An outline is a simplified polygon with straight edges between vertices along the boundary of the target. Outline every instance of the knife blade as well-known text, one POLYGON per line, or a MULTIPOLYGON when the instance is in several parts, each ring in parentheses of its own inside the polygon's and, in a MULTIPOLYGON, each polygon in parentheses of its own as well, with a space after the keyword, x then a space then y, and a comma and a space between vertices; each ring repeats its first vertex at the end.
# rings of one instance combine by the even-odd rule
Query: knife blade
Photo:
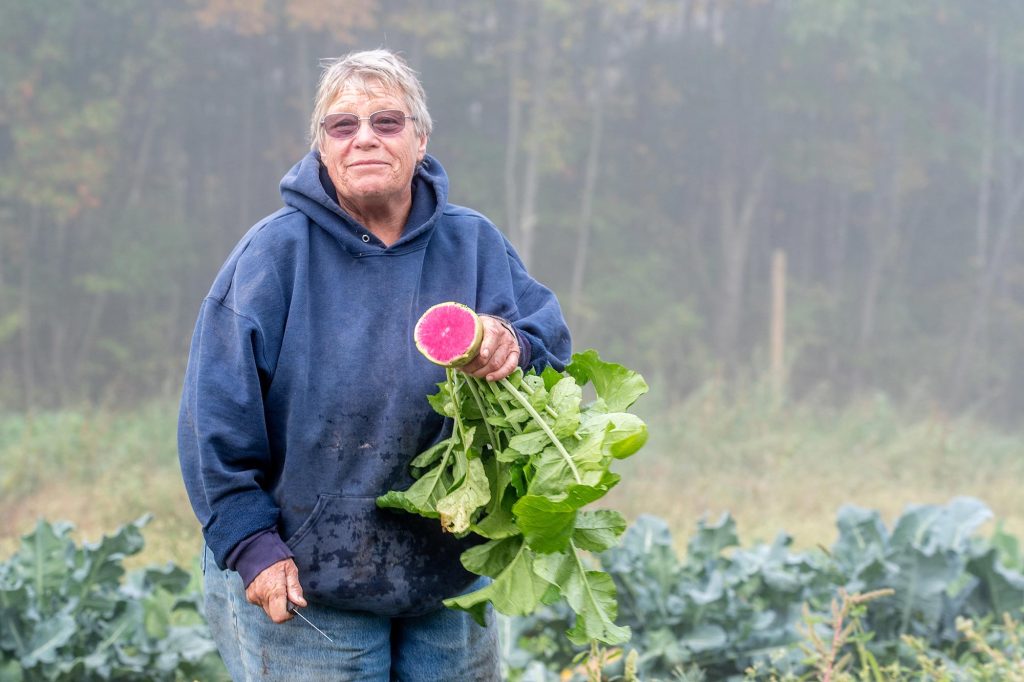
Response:
POLYGON ((334 640, 331 638, 319 628, 306 618, 298 609, 294 604, 289 601, 287 603, 287 611, 292 614, 299 617, 306 623, 333 644, 334 640))

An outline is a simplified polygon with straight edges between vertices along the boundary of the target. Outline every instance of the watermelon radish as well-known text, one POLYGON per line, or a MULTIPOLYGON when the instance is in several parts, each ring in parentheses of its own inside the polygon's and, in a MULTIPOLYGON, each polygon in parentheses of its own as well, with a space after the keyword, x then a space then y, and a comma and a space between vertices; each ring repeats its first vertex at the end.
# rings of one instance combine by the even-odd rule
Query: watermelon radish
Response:
POLYGON ((430 307, 419 319, 414 330, 414 340, 419 351, 430 361, 446 367, 458 367, 466 364, 477 354, 483 337, 483 325, 476 313, 468 307, 456 302, 445 302, 430 307))

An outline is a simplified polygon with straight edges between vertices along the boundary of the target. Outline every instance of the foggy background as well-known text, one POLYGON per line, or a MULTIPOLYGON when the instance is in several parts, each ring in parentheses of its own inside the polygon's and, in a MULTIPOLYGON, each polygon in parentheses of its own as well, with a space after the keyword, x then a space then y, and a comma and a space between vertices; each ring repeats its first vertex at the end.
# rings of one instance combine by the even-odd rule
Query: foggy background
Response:
MULTIPOLYGON (((203 538, 183 487, 176 449, 178 400, 195 317, 219 267, 248 228, 280 207, 279 180, 309 149, 309 121, 321 60, 379 46, 396 50, 421 75, 435 127, 428 148, 450 174, 450 200, 486 214, 509 236, 534 276, 558 293, 576 346, 641 372, 652 388, 633 408, 649 425, 650 440, 637 456, 614 465, 621 482, 598 502, 641 529, 647 585, 621 583, 620 623, 629 618, 642 661, 689 660, 687 652, 769 655, 765 614, 789 623, 809 604, 826 608, 826 593, 858 554, 851 592, 893 586, 914 598, 863 631, 858 608, 841 611, 857 653, 863 679, 892 669, 869 649, 934 667, 994 652, 1008 668, 1022 659, 1006 642, 1019 642, 1024 526, 1024 95, 1024 0, 0 0, 0 574, 21 543, 21 569, 10 569, 0 630, 42 633, 30 657, 75 671, 56 637, 73 637, 84 662, 167 650, 190 642, 165 629, 152 646, 133 644, 191 602, 170 595, 122 609, 66 589, 28 605, 39 585, 42 519, 85 540, 133 523, 136 566, 174 563, 198 582, 203 538), (994 639, 965 642, 953 630, 954 614, 975 615, 989 595, 1017 616, 976 620, 994 639), (933 632, 944 654, 892 638, 898 634, 933 632), (693 563, 667 562, 664 541, 693 563), (860 544, 833 546, 838 529, 860 544)), ((46 582, 64 573, 104 593, 121 571, 49 544, 46 582)), ((525 659, 516 634, 511 655, 532 663, 556 650, 564 625, 547 625, 525 659)), ((806 610, 807 643, 789 653, 808 663, 831 616, 806 610)), ((98 553, 119 562, 123 545, 102 542, 98 553)), ((0 651, 2 677, 20 666, 0 651)), ((641 562, 615 562, 637 577, 641 562)), ((130 577, 121 596, 142 590, 130 577)))
POLYGON ((451 200, 484 212, 510 237, 534 275, 557 291, 574 332, 575 344, 642 371, 653 388, 645 410, 668 408, 711 380, 731 389, 782 380, 789 399, 837 406, 879 392, 915 411, 973 415, 1013 428, 1024 404, 1024 253, 1024 3, 1011 1, 771 0, 474 1, 328 0, 127 2, 123 0, 9 0, 0 5, 0 410, 17 411, 95 404, 117 408, 177 395, 198 305, 232 246, 253 223, 279 206, 278 180, 305 152, 319 59, 381 46, 401 52, 422 77, 436 127, 428 148, 451 175, 451 200), (770 376, 772 254, 785 254, 784 374, 770 376))

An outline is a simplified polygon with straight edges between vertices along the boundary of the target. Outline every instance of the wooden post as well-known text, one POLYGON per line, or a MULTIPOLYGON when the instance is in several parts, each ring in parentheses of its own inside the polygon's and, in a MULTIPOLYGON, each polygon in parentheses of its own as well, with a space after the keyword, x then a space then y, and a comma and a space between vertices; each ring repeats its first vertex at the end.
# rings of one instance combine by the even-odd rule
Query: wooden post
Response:
POLYGON ((785 342, 786 298, 786 253, 779 248, 773 251, 771 274, 771 308, 770 369, 773 392, 776 400, 781 403, 785 399, 786 385, 785 342))

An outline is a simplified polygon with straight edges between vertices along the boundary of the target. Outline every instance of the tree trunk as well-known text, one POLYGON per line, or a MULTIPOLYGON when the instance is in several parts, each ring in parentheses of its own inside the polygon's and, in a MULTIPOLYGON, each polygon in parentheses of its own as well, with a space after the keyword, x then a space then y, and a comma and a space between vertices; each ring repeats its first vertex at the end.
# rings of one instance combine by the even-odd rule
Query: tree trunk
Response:
POLYGON ((770 336, 770 367, 773 395, 776 405, 780 405, 785 401, 787 380, 786 336, 786 299, 787 259, 785 250, 776 248, 772 255, 771 278, 771 313, 770 336))
POLYGON ((717 334, 720 355, 727 362, 734 360, 737 355, 738 338, 746 272, 753 229, 763 197, 769 166, 767 159, 761 161, 751 178, 748 189, 742 196, 736 172, 733 168, 726 169, 725 176, 719 186, 719 199, 722 265, 721 290, 717 334))
POLYGON ((523 3, 512 3, 513 16, 511 36, 507 46, 508 82, 508 118, 505 149, 504 186, 507 230, 510 240, 519 241, 518 186, 518 172, 519 142, 521 119, 520 84, 522 68, 522 50, 523 29, 525 9, 523 3))
POLYGON ((39 221, 39 208, 32 204, 29 208, 29 226, 23 260, 22 278, 20 290, 21 318, 21 360, 24 409, 30 412, 35 405, 36 397, 36 379, 34 349, 32 309, 34 269, 35 256, 32 252, 39 221))
POLYGON ((997 44, 994 29, 989 27, 986 56, 986 77, 984 115, 985 126, 982 132, 982 144, 976 225, 976 266, 979 271, 984 271, 988 253, 988 239, 990 216, 991 190, 991 182, 993 170, 995 114, 998 68, 997 44))
POLYGON ((744 58, 726 57, 723 76, 716 85, 726 103, 719 112, 722 162, 720 166, 718 192, 720 267, 716 328, 719 355, 729 368, 739 364, 741 323, 744 311, 746 284, 755 226, 760 221, 770 172, 774 114, 764 102, 769 86, 766 80, 767 69, 749 71, 743 62, 771 64, 774 59, 770 8, 735 6, 725 3, 710 3, 707 7, 707 35, 715 49, 730 53, 732 48, 726 46, 726 36, 744 41, 744 58))
POLYGON ((828 267, 827 281, 831 300, 831 330, 833 341, 828 347, 826 364, 826 376, 837 377, 848 367, 848 345, 841 340, 845 338, 845 278, 850 220, 851 191, 844 187, 838 187, 826 213, 826 221, 828 241, 826 247, 826 260, 828 267))
MULTIPOLYGON (((308 74, 313 66, 310 55, 309 42, 309 31, 305 30, 295 31, 296 41, 297 74, 308 74)), ((299 101, 301 105, 300 112, 311 112, 314 105, 314 95, 313 82, 308 75, 299 78, 299 101)), ((303 125, 302 130, 308 130, 309 116, 301 115, 296 118, 296 122, 303 125)))
MULTIPOLYGON (((69 392, 72 385, 77 383, 76 378, 68 372, 66 357, 66 347, 65 340, 68 335, 69 327, 73 327, 75 322, 75 312, 78 307, 70 298, 78 291, 58 291, 53 307, 47 306, 46 314, 50 336, 50 349, 48 367, 48 383, 52 383, 52 393, 57 399, 58 405, 63 407, 69 403, 69 392)), ((68 227, 66 220, 60 220, 55 227, 51 254, 48 259, 52 264, 52 270, 57 279, 64 276, 70 271, 67 261, 67 249, 68 227)))
MULTIPOLYGON (((17 326, 20 313, 17 304, 7 286, 5 255, 6 243, 5 235, 8 234, 8 226, 0 217, 0 377, 4 377, 13 382, 17 380, 17 366, 15 362, 16 351, 6 352, 2 350, 7 342, 15 343, 17 338, 8 338, 9 334, 14 335, 8 326, 13 323, 17 326)), ((3 409, 2 396, 0 393, 0 409, 3 409)))
POLYGON ((886 273, 890 268, 899 250, 902 239, 903 195, 901 172, 903 157, 900 127, 884 119, 878 123, 879 137, 890 151, 875 174, 876 178, 866 224, 868 260, 867 269, 863 280, 858 333, 854 359, 853 388, 856 393, 865 384, 864 360, 869 348, 874 342, 878 303, 886 273))
POLYGON ((157 124, 160 120, 160 116, 156 110, 158 101, 152 92, 145 100, 149 103, 144 119, 144 128, 138 147, 138 151, 134 158, 134 168, 130 179, 131 183, 130 188, 126 195, 123 214, 130 208, 136 206, 140 203, 143 188, 147 176, 157 124))
POLYGON ((539 188, 541 151, 543 147, 544 131, 547 124, 546 117, 547 92, 551 65, 553 48, 545 27, 542 11, 536 31, 537 42, 535 46, 536 58, 534 87, 530 97, 531 105, 524 164, 522 200, 520 211, 519 238, 518 250, 520 255, 527 268, 531 267, 533 254, 537 219, 537 199, 539 188))
POLYGON ((237 219, 231 227, 233 234, 237 234, 237 230, 244 229, 249 223, 252 213, 251 198, 253 194, 253 170, 256 164, 254 158, 247 158, 243 155, 253 154, 257 147, 254 143, 254 107, 256 96, 254 78, 242 87, 241 136, 241 145, 230 153, 228 163, 221 168, 234 167, 240 179, 238 187, 237 219))
POLYGON ((1012 142, 1015 138, 1014 99, 1015 71, 1009 62, 999 58, 990 38, 986 83, 985 126, 978 200, 977 250, 979 255, 975 293, 954 365, 950 386, 950 395, 955 406, 961 406, 968 400, 972 375, 981 374, 987 357, 989 321, 992 301, 1003 272, 1008 251, 1024 199, 1024 176, 1016 162, 1012 142), (991 171, 999 163, 999 184, 993 201, 991 171), (997 213, 995 238, 989 234, 992 213, 997 213), (988 90, 990 86, 996 88, 990 98, 988 90))
POLYGON ((593 104, 593 112, 581 201, 579 223, 570 292, 571 327, 576 328, 581 325, 586 303, 583 296, 585 275, 589 252, 593 218, 593 202, 598 172, 598 165, 603 129, 605 100, 603 96, 595 96, 593 104))
POLYGON ((596 188, 604 126, 605 109, 610 85, 609 81, 607 40, 603 39, 608 14, 607 9, 602 15, 598 30, 597 43, 600 47, 600 54, 595 76, 595 82, 590 91, 589 105, 592 112, 587 155, 585 165, 576 248, 570 290, 570 327, 579 330, 583 322, 586 304, 583 296, 585 276, 592 230, 594 193, 596 188))

